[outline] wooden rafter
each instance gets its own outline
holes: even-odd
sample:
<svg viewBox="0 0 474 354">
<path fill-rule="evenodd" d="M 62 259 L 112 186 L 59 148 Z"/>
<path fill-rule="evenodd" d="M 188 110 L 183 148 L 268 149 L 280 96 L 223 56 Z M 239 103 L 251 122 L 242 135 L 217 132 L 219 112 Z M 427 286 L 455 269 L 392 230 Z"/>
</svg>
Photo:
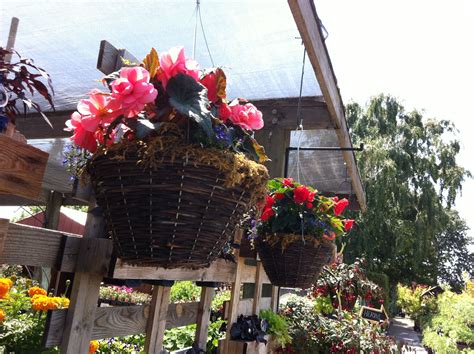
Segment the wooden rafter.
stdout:
<svg viewBox="0 0 474 354">
<path fill-rule="evenodd" d="M 313 0 L 288 0 L 288 2 L 304 44 L 309 58 L 313 67 L 330 114 L 341 147 L 351 147 L 352 145 L 346 121 L 343 103 L 332 66 L 323 37 L 318 16 L 317 15 Z M 355 158 L 354 153 L 350 151 L 344 151 L 343 154 L 348 170 L 352 180 L 353 186 L 362 210 L 366 210 L 366 202 L 364 190 L 361 181 Z"/>
</svg>

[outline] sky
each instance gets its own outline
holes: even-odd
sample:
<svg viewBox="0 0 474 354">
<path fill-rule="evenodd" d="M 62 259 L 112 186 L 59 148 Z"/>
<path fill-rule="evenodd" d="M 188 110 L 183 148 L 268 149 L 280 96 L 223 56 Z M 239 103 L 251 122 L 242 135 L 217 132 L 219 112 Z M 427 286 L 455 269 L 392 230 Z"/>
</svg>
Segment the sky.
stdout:
<svg viewBox="0 0 474 354">
<path fill-rule="evenodd" d="M 391 94 L 402 101 L 406 109 L 422 110 L 426 117 L 451 120 L 457 127 L 462 149 L 457 163 L 474 173 L 474 138 L 470 136 L 474 130 L 473 110 L 474 58 L 474 0 L 453 0 L 449 1 L 427 0 L 315 0 L 317 12 L 329 34 L 326 42 L 344 102 L 355 101 L 364 105 L 371 96 L 381 93 Z M 474 213 L 471 202 L 474 198 L 474 179 L 469 179 L 464 183 L 462 194 L 456 204 L 456 208 L 467 222 L 470 229 L 469 234 L 474 237 Z"/>
</svg>

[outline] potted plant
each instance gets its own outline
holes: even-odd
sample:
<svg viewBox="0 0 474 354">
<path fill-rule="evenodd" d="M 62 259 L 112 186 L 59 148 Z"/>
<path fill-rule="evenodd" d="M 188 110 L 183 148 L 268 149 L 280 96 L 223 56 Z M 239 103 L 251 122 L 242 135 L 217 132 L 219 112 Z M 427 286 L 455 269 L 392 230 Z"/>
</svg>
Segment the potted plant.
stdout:
<svg viewBox="0 0 474 354">
<path fill-rule="evenodd" d="M 341 236 L 350 230 L 355 221 L 346 219 L 341 215 L 348 203 L 346 199 L 331 198 L 320 195 L 311 187 L 302 185 L 290 178 L 278 178 L 271 180 L 268 184 L 269 193 L 266 197 L 264 208 L 257 226 L 256 247 L 265 270 L 273 285 L 288 287 L 308 288 L 316 281 L 323 266 L 331 262 L 335 254 L 334 241 L 336 237 Z"/>
<path fill-rule="evenodd" d="M 10 194 L 32 199 L 37 199 L 41 194 L 42 181 L 48 158 L 48 154 L 40 150 L 26 144 L 26 138 L 16 130 L 16 118 L 22 111 L 26 113 L 27 109 L 34 109 L 50 124 L 48 120 L 41 110 L 41 106 L 30 98 L 36 93 L 43 97 L 54 108 L 50 91 L 52 91 L 51 80 L 48 74 L 42 69 L 36 66 L 31 59 L 23 58 L 16 51 L 0 48 L 0 194 Z M 45 85 L 41 80 L 46 81 Z"/>
<path fill-rule="evenodd" d="M 111 92 L 92 91 L 88 99 L 81 100 L 67 125 L 68 129 L 74 132 L 72 139 L 75 145 L 89 152 L 86 173 L 90 176 L 99 206 L 103 208 L 108 229 L 115 242 L 119 256 L 126 262 L 168 267 L 206 267 L 217 258 L 225 244 L 233 237 L 233 233 L 243 214 L 264 196 L 268 174 L 266 168 L 259 163 L 267 160 L 263 150 L 253 137 L 253 131 L 263 127 L 262 114 L 250 103 L 240 100 L 228 101 L 226 95 L 226 78 L 222 69 L 200 70 L 196 62 L 185 57 L 184 49 L 178 47 L 159 55 L 154 48 L 140 65 L 127 66 L 103 79 Z"/>
</svg>

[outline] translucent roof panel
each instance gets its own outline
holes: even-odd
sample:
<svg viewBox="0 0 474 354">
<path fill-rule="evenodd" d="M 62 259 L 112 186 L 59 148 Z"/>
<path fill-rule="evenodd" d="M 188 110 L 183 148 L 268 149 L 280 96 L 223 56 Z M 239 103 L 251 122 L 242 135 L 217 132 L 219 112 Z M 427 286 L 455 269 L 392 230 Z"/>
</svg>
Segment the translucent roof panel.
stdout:
<svg viewBox="0 0 474 354">
<path fill-rule="evenodd" d="M 15 47 L 21 54 L 34 59 L 36 64 L 42 67 L 51 74 L 56 93 L 55 103 L 58 110 L 74 109 L 78 99 L 100 84 L 96 81 L 101 75 L 96 68 L 100 40 L 105 39 L 118 48 L 124 48 L 141 60 L 153 46 L 160 52 L 178 45 L 183 45 L 189 58 L 192 52 L 196 16 L 194 0 L 168 1 L 132 1 L 78 0 L 72 1 L 56 0 L 42 1 L 20 0 L 1 0 L 0 5 L 0 41 L 5 45 L 12 16 L 18 17 L 20 21 Z M 201 0 L 202 19 L 209 46 L 215 65 L 224 67 L 229 80 L 228 96 L 252 99 L 264 99 L 294 97 L 298 96 L 303 50 L 299 34 L 289 7 L 286 1 L 215 1 Z M 313 71 L 307 60 L 303 96 L 319 96 L 321 92 Z M 198 27 L 196 58 L 203 68 L 212 66 L 200 27 Z"/>
<path fill-rule="evenodd" d="M 346 166 L 342 152 L 337 150 L 327 151 L 316 150 L 314 151 L 290 150 L 288 156 L 287 176 L 298 179 L 298 169 L 299 171 L 299 182 L 308 185 L 312 186 L 324 194 L 342 194 L 349 195 L 354 194 L 351 179 Z M 290 146 L 303 148 L 312 147 L 340 147 L 335 130 L 308 130 L 303 132 L 297 131 L 293 131 L 291 137 Z"/>
</svg>

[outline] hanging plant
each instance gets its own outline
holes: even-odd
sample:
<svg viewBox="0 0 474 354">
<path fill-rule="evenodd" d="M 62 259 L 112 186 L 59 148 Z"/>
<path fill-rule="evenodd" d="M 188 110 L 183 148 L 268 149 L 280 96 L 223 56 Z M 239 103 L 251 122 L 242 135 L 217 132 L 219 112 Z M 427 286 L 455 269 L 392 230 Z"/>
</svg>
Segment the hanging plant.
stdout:
<svg viewBox="0 0 474 354">
<path fill-rule="evenodd" d="M 316 190 L 309 186 L 302 185 L 291 178 L 278 178 L 269 181 L 268 186 L 269 191 L 257 226 L 257 232 L 256 245 L 266 271 L 273 283 L 282 286 L 309 287 L 316 279 L 322 267 L 332 259 L 334 251 L 333 241 L 351 230 L 354 220 L 344 218 L 342 214 L 349 203 L 347 199 L 331 198 L 320 195 Z"/>
<path fill-rule="evenodd" d="M 52 98 L 52 94 L 54 94 L 50 76 L 45 70 L 35 65 L 32 59 L 22 58 L 18 52 L 0 47 L 0 133 L 6 130 L 9 123 L 14 125 L 16 118 L 22 111 L 26 114 L 28 110 L 33 109 L 40 113 L 47 123 L 51 126 L 51 124 L 42 111 L 40 105 L 32 100 L 29 96 L 33 96 L 36 93 L 43 97 L 51 106 L 54 111 L 54 106 Z M 8 56 L 12 60 L 7 60 Z"/>
<path fill-rule="evenodd" d="M 104 207 L 109 229 L 116 242 L 119 254 L 126 260 L 170 266 L 187 266 L 192 267 L 209 265 L 218 256 L 243 214 L 264 196 L 269 173 L 261 163 L 267 160 L 264 150 L 254 139 L 253 132 L 263 127 L 262 113 L 251 103 L 240 99 L 228 101 L 226 91 L 226 76 L 221 68 L 201 70 L 194 60 L 186 59 L 183 47 L 178 47 L 159 55 L 153 48 L 140 65 L 127 66 L 103 79 L 110 92 L 95 90 L 91 92 L 88 99 L 81 100 L 67 124 L 67 129 L 73 132 L 72 141 L 79 147 L 91 153 L 84 170 L 89 174 L 95 187 L 98 203 Z"/>
</svg>

